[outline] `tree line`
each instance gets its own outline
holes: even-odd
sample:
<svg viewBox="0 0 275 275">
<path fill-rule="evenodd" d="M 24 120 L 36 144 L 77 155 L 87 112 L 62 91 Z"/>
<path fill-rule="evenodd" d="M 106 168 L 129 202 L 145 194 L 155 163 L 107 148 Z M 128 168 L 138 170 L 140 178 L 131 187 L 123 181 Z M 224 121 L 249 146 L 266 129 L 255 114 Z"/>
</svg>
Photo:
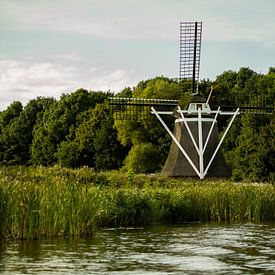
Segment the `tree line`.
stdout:
<svg viewBox="0 0 275 275">
<path fill-rule="evenodd" d="M 80 89 L 70 94 L 63 94 L 59 100 L 49 97 L 38 97 L 30 101 L 24 106 L 18 101 L 13 102 L 4 111 L 0 112 L 0 164 L 5 165 L 34 165 L 51 166 L 57 164 L 62 166 L 75 168 L 85 166 L 100 170 L 124 169 L 139 173 L 148 173 L 161 171 L 169 151 L 171 140 L 156 118 L 141 115 L 144 110 L 135 113 L 136 117 L 130 120 L 117 118 L 115 111 L 108 105 L 108 98 L 113 94 Z M 275 114 L 261 115 L 248 113 L 237 117 L 224 143 L 223 148 L 226 160 L 232 170 L 232 175 L 235 180 L 266 181 L 275 181 Z M 267 74 L 258 74 L 248 68 L 242 68 L 238 71 L 226 71 L 217 77 L 214 81 L 206 80 L 199 81 L 199 92 L 207 98 L 211 85 L 214 88 L 210 103 L 219 105 L 250 104 L 254 106 L 274 101 L 275 95 L 275 68 L 271 67 Z M 176 80 L 161 76 L 140 82 L 133 88 L 127 87 L 114 96 L 121 97 L 154 98 L 176 99 L 181 101 L 183 95 L 179 88 Z M 226 121 L 220 119 L 219 124 L 220 131 L 223 131 Z M 167 120 L 173 128 L 173 117 Z M 252 98 L 247 96 L 252 93 L 256 96 Z"/>
</svg>

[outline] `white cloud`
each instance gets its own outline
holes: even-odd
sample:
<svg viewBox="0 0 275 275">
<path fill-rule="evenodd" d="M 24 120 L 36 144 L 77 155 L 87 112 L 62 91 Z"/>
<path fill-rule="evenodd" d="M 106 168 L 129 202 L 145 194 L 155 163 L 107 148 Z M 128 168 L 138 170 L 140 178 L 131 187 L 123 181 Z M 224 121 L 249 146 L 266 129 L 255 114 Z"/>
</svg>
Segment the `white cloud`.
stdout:
<svg viewBox="0 0 275 275">
<path fill-rule="evenodd" d="M 1 89 L 3 90 L 6 88 L 14 87 L 18 86 L 24 89 L 31 87 L 34 89 L 39 89 L 42 87 L 63 87 L 64 85 L 73 84 L 67 81 L 72 77 L 73 72 L 73 68 L 63 68 L 59 65 L 53 64 L 48 62 L 42 63 L 33 63 L 24 61 L 8 60 L 2 60 L 0 63 L 0 69 Z"/>
<path fill-rule="evenodd" d="M 106 39 L 125 39 L 140 38 L 152 39 L 156 38 L 167 39 L 177 39 L 178 29 L 178 21 L 200 20 L 204 21 L 204 39 L 219 41 L 242 41 L 247 40 L 251 42 L 275 44 L 274 31 L 273 33 L 274 19 L 273 12 L 275 5 L 273 0 L 265 0 L 265 4 L 256 0 L 232 0 L 231 2 L 220 0 L 216 1 L 212 0 L 200 0 L 170 1 L 154 0 L 150 2 L 143 0 L 119 0 L 114 2 L 107 0 L 81 0 L 75 1 L 65 0 L 57 0 L 53 2 L 47 1 L 27 1 L 21 2 L 12 0 L 4 4 L 7 20 L 11 20 L 25 29 L 85 35 L 92 37 Z"/>
<path fill-rule="evenodd" d="M 123 89 L 124 87 L 129 86 L 133 86 L 137 84 L 137 77 L 134 77 L 134 72 L 126 70 L 127 69 L 119 69 L 105 73 L 107 72 L 99 72 L 99 77 L 94 78 L 90 80 L 89 85 L 90 83 L 90 87 L 96 87 L 93 89 L 96 89 L 106 91 L 110 90 L 111 91 L 117 92 Z"/>
<path fill-rule="evenodd" d="M 63 93 L 72 92 L 79 88 L 83 88 L 96 91 L 96 90 L 105 91 L 110 90 L 115 92 L 120 90 L 127 86 L 132 86 L 136 84 L 134 73 L 124 69 L 118 69 L 106 71 L 94 68 L 88 68 L 83 62 L 83 66 L 73 66 L 75 64 L 47 62 L 33 62 L 29 60 L 20 61 L 14 60 L 2 60 L 0 63 L 0 109 L 4 109 L 13 101 L 20 100 L 24 105 L 31 99 L 35 98 L 38 96 L 50 96 L 58 98 Z"/>
</svg>

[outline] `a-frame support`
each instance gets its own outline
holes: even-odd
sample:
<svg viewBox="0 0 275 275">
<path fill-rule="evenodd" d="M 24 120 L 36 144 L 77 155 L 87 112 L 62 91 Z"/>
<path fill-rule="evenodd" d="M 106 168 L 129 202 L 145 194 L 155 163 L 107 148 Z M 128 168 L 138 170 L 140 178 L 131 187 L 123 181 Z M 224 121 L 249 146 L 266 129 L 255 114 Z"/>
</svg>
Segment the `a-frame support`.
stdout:
<svg viewBox="0 0 275 275">
<path fill-rule="evenodd" d="M 228 132 L 232 124 L 236 117 L 240 113 L 239 108 L 233 112 L 224 112 L 220 111 L 220 108 L 212 112 L 208 106 L 207 113 L 205 113 L 205 109 L 208 104 L 204 104 L 204 107 L 199 107 L 195 109 L 197 110 L 192 112 L 192 117 L 185 117 L 185 114 L 190 114 L 190 111 L 186 110 L 182 110 L 178 105 L 177 111 L 181 117 L 175 121 L 184 123 L 186 129 L 195 148 L 199 158 L 199 163 L 198 168 L 192 160 L 192 157 L 187 153 L 182 144 L 178 141 L 176 137 L 169 128 L 163 120 L 160 115 L 169 113 L 158 111 L 153 107 L 151 107 L 151 113 L 155 115 L 161 123 L 171 137 L 191 166 L 200 179 L 204 179 L 220 148 L 222 143 Z M 232 117 L 227 127 L 208 162 L 209 163 L 205 163 L 205 159 L 204 154 L 209 143 L 209 140 L 214 128 L 214 126 L 217 121 L 218 115 L 228 115 L 232 116 Z M 194 135 L 190 129 L 188 123 L 192 121 L 193 122 L 197 122 L 198 128 L 198 142 L 196 142 Z M 204 121 L 211 122 L 211 126 L 206 139 L 203 143 L 203 125 Z M 212 114 L 215 116 L 211 118 L 207 117 L 203 117 L 203 113 L 208 115 Z"/>
</svg>

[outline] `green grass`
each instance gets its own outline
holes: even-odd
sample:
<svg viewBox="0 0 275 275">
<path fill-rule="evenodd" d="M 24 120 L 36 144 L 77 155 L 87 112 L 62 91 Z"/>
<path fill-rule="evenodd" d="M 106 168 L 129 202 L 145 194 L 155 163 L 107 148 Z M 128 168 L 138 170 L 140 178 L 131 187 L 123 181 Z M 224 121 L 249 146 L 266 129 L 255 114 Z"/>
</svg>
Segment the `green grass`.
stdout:
<svg viewBox="0 0 275 275">
<path fill-rule="evenodd" d="M 97 173 L 88 168 L 74 169 L 67 169 L 56 166 L 51 168 L 37 167 L 0 167 L 0 238 L 38 239 L 47 237 L 92 235 L 95 230 L 100 227 L 141 226 L 154 223 L 180 223 L 198 221 L 202 222 L 217 221 L 241 221 L 252 221 L 275 220 L 275 186 L 271 184 L 247 183 L 235 183 L 230 181 L 213 179 L 204 181 L 193 179 L 175 179 L 164 177 L 160 175 L 136 175 L 132 173 L 121 173 L 116 171 Z"/>
</svg>

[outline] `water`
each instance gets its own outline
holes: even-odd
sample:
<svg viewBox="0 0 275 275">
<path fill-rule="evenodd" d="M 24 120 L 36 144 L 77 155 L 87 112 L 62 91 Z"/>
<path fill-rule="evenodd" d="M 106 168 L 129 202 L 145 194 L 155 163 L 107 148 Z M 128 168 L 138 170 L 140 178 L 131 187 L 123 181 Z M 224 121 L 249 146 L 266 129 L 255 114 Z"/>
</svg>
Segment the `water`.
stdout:
<svg viewBox="0 0 275 275">
<path fill-rule="evenodd" d="M 231 224 L 227 225 L 209 224 L 191 224 L 180 226 L 156 226 L 143 229 L 109 229 L 98 231 L 92 238 L 79 240 L 61 239 L 26 242 L 27 241 L 2 242 L 0 246 L 0 273 L 7 274 L 275 274 L 275 223 L 269 224 Z"/>
</svg>

